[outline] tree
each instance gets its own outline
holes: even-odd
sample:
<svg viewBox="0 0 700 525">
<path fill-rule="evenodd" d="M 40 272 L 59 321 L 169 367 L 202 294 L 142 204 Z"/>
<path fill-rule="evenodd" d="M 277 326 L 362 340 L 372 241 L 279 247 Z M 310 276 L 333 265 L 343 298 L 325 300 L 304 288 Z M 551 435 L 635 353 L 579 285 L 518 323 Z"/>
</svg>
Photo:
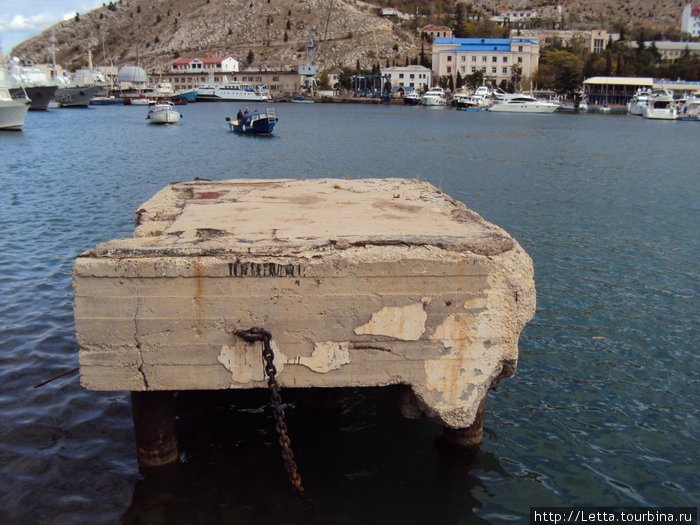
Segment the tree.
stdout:
<svg viewBox="0 0 700 525">
<path fill-rule="evenodd" d="M 250 65 L 253 63 L 254 59 L 254 52 L 251 50 L 249 50 L 246 60 L 246 62 L 249 66 Z"/>
<path fill-rule="evenodd" d="M 536 76 L 536 81 L 539 86 L 551 89 L 562 95 L 573 97 L 581 88 L 583 80 L 583 64 L 581 60 L 571 52 L 563 50 L 545 50 L 541 56 L 540 61 L 539 69 Z"/>
<path fill-rule="evenodd" d="M 288 35 L 287 31 L 284 32 L 283 41 L 286 42 L 288 41 Z"/>
<path fill-rule="evenodd" d="M 329 75 L 328 76 L 328 71 L 324 69 L 320 74 L 318 84 L 318 89 L 326 90 L 331 89 Z"/>
<path fill-rule="evenodd" d="M 78 12 L 76 12 L 74 20 L 76 21 L 74 22 L 79 22 L 80 20 L 80 16 Z"/>
</svg>

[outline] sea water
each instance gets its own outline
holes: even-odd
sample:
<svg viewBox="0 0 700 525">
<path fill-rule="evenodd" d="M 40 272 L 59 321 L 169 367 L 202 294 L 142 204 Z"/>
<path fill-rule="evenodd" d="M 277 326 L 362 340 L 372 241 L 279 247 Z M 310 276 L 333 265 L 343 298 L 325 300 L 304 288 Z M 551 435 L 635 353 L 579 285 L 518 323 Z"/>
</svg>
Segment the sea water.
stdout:
<svg viewBox="0 0 700 525">
<path fill-rule="evenodd" d="M 237 114 L 235 102 L 178 106 L 184 118 L 176 126 L 147 125 L 145 108 L 109 106 L 28 113 L 23 132 L 0 133 L 0 466 L 0 523 L 130 523 L 137 524 L 249 523 L 407 524 L 527 523 L 531 506 L 697 506 L 700 495 L 698 475 L 698 268 L 700 123 L 647 121 L 639 117 L 578 114 L 527 115 L 462 112 L 450 109 L 379 105 L 275 104 L 280 121 L 271 137 L 240 136 L 229 132 L 225 117 Z M 536 316 L 521 333 L 518 372 L 487 397 L 483 444 L 477 458 L 464 457 L 441 446 L 439 424 L 402 419 L 387 389 L 344 389 L 339 411 L 320 416 L 301 391 L 283 390 L 290 437 L 310 503 L 299 501 L 285 478 L 265 390 L 178 395 L 181 463 L 164 471 L 138 473 L 128 392 L 92 392 L 81 389 L 76 373 L 34 389 L 41 382 L 78 366 L 72 315 L 71 266 L 76 255 L 100 242 L 132 235 L 135 209 L 166 184 L 196 178 L 235 178 L 401 177 L 427 180 L 513 235 L 534 260 L 538 304 Z"/>
</svg>

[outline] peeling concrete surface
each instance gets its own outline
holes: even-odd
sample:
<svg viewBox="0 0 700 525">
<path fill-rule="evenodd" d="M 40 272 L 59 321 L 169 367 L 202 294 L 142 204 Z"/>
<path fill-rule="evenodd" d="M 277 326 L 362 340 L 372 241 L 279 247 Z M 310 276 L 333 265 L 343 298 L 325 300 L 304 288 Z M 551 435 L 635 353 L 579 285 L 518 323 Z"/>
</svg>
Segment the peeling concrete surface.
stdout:
<svg viewBox="0 0 700 525">
<path fill-rule="evenodd" d="M 400 179 L 324 180 L 299 181 L 282 179 L 180 182 L 166 187 L 138 208 L 134 238 L 112 240 L 78 256 L 73 269 L 75 316 L 82 384 L 93 390 L 165 390 L 251 388 L 266 385 L 260 344 L 243 343 L 232 332 L 260 325 L 270 332 L 281 386 L 320 387 L 406 385 L 402 410 L 408 417 L 429 416 L 452 428 L 468 428 L 490 386 L 514 373 L 518 355 L 517 342 L 523 326 L 534 316 L 535 298 L 532 261 L 512 237 L 427 183 Z"/>
</svg>

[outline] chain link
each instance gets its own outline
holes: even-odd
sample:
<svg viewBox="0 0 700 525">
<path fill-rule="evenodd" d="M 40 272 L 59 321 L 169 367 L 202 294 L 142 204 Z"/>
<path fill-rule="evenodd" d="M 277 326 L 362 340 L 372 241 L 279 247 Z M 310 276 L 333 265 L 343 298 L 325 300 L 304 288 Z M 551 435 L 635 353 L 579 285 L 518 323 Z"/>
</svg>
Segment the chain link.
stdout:
<svg viewBox="0 0 700 525">
<path fill-rule="evenodd" d="M 271 347 L 271 334 L 262 328 L 256 327 L 246 330 L 233 332 L 248 342 L 262 341 L 263 345 L 262 355 L 265 362 L 265 372 L 268 378 L 268 385 L 270 392 L 270 399 L 273 409 L 273 417 L 275 421 L 275 428 L 278 434 L 278 442 L 282 450 L 281 454 L 283 459 L 285 469 L 292 484 L 300 497 L 304 497 L 304 491 L 291 448 L 291 442 L 287 434 L 288 430 L 285 419 L 279 385 L 276 378 L 277 371 L 274 365 L 274 354 Z"/>
</svg>

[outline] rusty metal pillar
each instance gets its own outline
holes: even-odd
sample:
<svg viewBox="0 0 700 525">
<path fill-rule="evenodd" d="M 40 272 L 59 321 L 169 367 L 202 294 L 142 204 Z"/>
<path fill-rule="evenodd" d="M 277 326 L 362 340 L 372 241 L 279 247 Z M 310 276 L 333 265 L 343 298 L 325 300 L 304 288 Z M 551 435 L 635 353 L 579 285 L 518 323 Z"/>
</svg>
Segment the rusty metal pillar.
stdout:
<svg viewBox="0 0 700 525">
<path fill-rule="evenodd" d="M 478 451 L 483 437 L 483 424 L 485 397 L 479 405 L 474 422 L 468 428 L 460 429 L 455 429 L 444 427 L 443 435 L 446 441 L 461 448 L 469 450 Z"/>
<path fill-rule="evenodd" d="M 175 430 L 175 406 L 174 395 L 172 391 L 157 391 L 141 392 L 131 391 L 132 411 L 138 462 L 140 466 L 150 468 L 164 466 L 178 461 L 178 445 Z"/>
</svg>

